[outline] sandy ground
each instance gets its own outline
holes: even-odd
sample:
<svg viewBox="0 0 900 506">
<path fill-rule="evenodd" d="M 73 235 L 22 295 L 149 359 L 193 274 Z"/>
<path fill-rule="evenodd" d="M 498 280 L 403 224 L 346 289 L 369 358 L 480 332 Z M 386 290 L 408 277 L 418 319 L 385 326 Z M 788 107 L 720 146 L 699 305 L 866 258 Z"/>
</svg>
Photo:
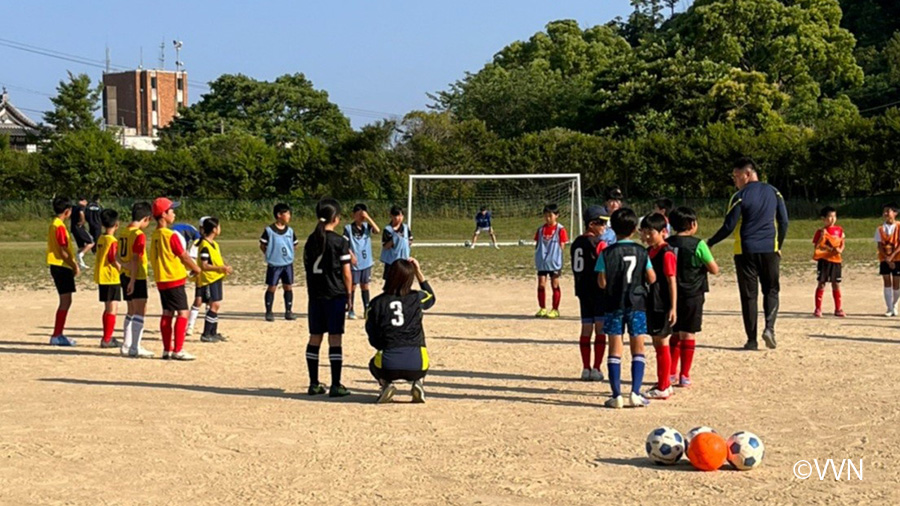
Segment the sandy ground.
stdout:
<svg viewBox="0 0 900 506">
<path fill-rule="evenodd" d="M 624 504 L 733 504 L 765 501 L 769 504 L 899 503 L 900 471 L 889 462 L 900 449 L 896 385 L 899 380 L 900 319 L 885 319 L 879 278 L 852 274 L 845 284 L 846 320 L 810 317 L 813 285 L 797 278 L 784 280 L 778 351 L 744 352 L 736 288 L 730 278 L 715 282 L 693 372 L 695 388 L 641 410 L 606 410 L 599 407 L 609 390 L 607 384 L 581 382 L 576 301 L 569 280 L 565 281 L 561 321 L 534 320 L 534 291 L 530 282 L 435 283 L 438 302 L 426 320 L 433 369 L 427 381 L 428 404 L 411 406 L 404 394 L 387 407 L 373 404 L 376 388 L 365 367 L 371 354 L 360 321 L 347 322 L 344 382 L 356 395 L 340 400 L 306 397 L 305 321 L 265 323 L 261 318 L 262 290 L 229 286 L 219 330 L 231 337 L 230 343 L 200 344 L 194 336 L 186 347 L 199 358 L 193 363 L 124 359 L 97 346 L 101 309 L 94 292 L 80 292 L 69 320 L 69 334 L 81 340 L 74 350 L 46 346 L 56 302 L 53 291 L 1 291 L 0 301 L 0 504 L 607 504 L 613 496 Z M 685 431 L 706 424 L 725 434 L 747 429 L 761 435 L 768 449 L 764 466 L 751 472 L 696 473 L 686 462 L 670 469 L 650 465 L 642 453 L 646 433 L 663 423 Z M 795 479 L 791 468 L 798 460 L 828 459 L 864 461 L 864 480 L 827 478 Z M 152 301 L 147 347 L 159 353 L 158 300 Z M 648 353 L 648 378 L 654 377 L 653 352 Z M 331 378 L 323 359 L 322 380 Z"/>
</svg>

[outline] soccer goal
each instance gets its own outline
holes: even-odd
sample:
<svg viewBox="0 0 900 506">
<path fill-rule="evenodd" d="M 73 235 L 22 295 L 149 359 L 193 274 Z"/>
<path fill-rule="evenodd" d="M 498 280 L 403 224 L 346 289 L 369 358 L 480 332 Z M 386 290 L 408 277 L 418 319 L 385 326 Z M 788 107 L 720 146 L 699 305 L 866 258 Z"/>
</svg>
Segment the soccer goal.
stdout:
<svg viewBox="0 0 900 506">
<path fill-rule="evenodd" d="M 582 191 L 580 174 L 537 174 L 423 175 L 411 174 L 409 178 L 406 220 L 413 232 L 415 247 L 458 246 L 468 245 L 476 229 L 475 216 L 484 207 L 491 212 L 493 229 L 499 246 L 530 246 L 534 244 L 534 233 L 543 222 L 542 211 L 546 204 L 555 204 L 559 209 L 559 222 L 567 228 L 571 236 L 582 233 Z M 491 246 L 490 233 L 482 232 L 476 242 L 476 246 Z"/>
</svg>

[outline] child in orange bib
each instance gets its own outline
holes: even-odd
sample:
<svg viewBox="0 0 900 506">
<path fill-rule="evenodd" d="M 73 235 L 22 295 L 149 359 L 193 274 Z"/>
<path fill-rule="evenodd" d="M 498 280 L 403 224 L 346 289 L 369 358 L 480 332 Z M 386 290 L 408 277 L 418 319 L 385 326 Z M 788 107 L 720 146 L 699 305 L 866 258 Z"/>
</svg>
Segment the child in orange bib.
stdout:
<svg viewBox="0 0 900 506">
<path fill-rule="evenodd" d="M 815 295 L 815 304 L 814 317 L 822 317 L 822 305 L 826 284 L 831 283 L 832 287 L 835 309 L 835 316 L 844 318 L 845 314 L 842 308 L 840 285 L 842 278 L 842 254 L 845 245 L 843 228 L 836 225 L 837 216 L 836 209 L 831 206 L 827 206 L 821 210 L 820 215 L 823 221 L 823 227 L 817 230 L 813 238 L 814 250 L 813 258 L 817 263 L 817 279 L 818 283 Z"/>
<path fill-rule="evenodd" d="M 898 315 L 897 305 L 900 300 L 900 262 L 897 262 L 897 258 L 900 254 L 900 228 L 896 222 L 898 207 L 896 203 L 892 202 L 883 206 L 883 213 L 884 223 L 877 228 L 875 235 L 875 240 L 877 244 L 880 265 L 879 272 L 883 276 L 884 296 L 887 310 L 885 316 L 889 317 Z"/>
</svg>

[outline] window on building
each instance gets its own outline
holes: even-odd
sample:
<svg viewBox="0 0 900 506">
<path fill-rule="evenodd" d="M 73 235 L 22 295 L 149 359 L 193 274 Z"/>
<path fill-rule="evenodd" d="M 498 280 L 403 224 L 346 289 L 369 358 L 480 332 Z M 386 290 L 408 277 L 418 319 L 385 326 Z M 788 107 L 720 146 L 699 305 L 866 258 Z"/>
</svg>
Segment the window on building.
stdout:
<svg viewBox="0 0 900 506">
<path fill-rule="evenodd" d="M 151 88 L 157 88 L 157 78 L 155 77 L 151 77 Z"/>
<path fill-rule="evenodd" d="M 157 101 L 153 100 L 155 101 L 152 101 L 152 111 L 157 111 Z"/>
<path fill-rule="evenodd" d="M 177 80 L 177 89 L 179 90 L 183 90 L 183 80 L 180 76 Z"/>
</svg>

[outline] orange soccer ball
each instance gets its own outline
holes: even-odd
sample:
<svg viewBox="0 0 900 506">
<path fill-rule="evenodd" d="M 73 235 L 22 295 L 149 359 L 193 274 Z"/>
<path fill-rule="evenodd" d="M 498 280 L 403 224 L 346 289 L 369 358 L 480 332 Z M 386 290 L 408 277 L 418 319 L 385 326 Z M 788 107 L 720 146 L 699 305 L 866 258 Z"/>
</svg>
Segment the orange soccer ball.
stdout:
<svg viewBox="0 0 900 506">
<path fill-rule="evenodd" d="M 698 469 L 704 471 L 714 471 L 720 468 L 725 462 L 727 458 L 727 445 L 725 440 L 717 433 L 712 432 L 699 434 L 692 439 L 688 447 L 687 456 L 692 465 Z"/>
</svg>

